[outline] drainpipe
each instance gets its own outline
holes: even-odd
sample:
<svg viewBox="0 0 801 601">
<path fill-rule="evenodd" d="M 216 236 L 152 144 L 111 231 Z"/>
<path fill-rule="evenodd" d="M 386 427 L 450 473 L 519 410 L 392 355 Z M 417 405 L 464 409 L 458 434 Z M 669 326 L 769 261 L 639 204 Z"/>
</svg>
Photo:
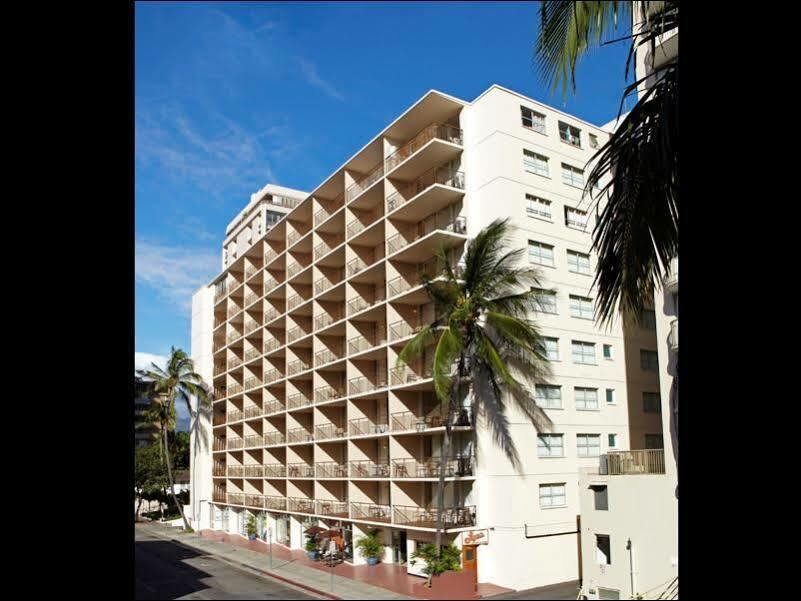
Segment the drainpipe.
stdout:
<svg viewBox="0 0 801 601">
<path fill-rule="evenodd" d="M 629 538 L 627 541 L 626 548 L 629 552 L 630 562 L 630 571 L 631 593 L 631 598 L 635 598 L 634 587 L 633 562 L 633 555 L 631 539 Z"/>
</svg>

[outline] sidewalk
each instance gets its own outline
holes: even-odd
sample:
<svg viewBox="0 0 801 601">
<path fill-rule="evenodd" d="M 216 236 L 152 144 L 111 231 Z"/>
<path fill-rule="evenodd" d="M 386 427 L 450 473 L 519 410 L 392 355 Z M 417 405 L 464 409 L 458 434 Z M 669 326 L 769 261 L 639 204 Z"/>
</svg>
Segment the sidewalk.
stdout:
<svg viewBox="0 0 801 601">
<path fill-rule="evenodd" d="M 331 592 L 331 571 L 301 565 L 296 559 L 275 553 L 273 557 L 273 566 L 270 570 L 270 559 L 263 552 L 259 552 L 193 534 L 184 534 L 157 522 L 138 523 L 137 527 L 146 529 L 149 533 L 165 538 L 228 561 L 307 589 L 314 593 L 333 599 L 415 599 L 412 597 L 398 593 L 357 580 L 337 575 L 338 566 L 334 568 L 333 585 L 333 592 Z"/>
</svg>

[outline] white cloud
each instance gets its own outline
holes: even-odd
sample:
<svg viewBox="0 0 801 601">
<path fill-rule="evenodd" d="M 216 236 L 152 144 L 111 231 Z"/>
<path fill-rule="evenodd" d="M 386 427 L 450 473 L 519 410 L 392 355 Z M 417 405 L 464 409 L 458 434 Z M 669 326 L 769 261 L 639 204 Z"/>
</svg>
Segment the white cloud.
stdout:
<svg viewBox="0 0 801 601">
<path fill-rule="evenodd" d="M 220 255 L 209 250 L 171 246 L 156 244 L 140 238 L 135 241 L 135 277 L 136 281 L 149 286 L 167 301 L 173 303 L 180 312 L 187 316 L 191 311 L 191 297 L 197 289 L 208 282 L 210 278 L 220 270 Z"/>
<path fill-rule="evenodd" d="M 146 369 L 151 369 L 151 362 L 162 368 L 166 367 L 167 358 L 166 356 L 143 352 L 135 352 L 135 370 Z"/>
<path fill-rule="evenodd" d="M 297 60 L 303 74 L 308 83 L 322 90 L 331 97 L 341 101 L 345 100 L 344 95 L 340 92 L 331 84 L 320 77 L 314 64 L 310 61 L 304 58 L 298 57 Z"/>
</svg>

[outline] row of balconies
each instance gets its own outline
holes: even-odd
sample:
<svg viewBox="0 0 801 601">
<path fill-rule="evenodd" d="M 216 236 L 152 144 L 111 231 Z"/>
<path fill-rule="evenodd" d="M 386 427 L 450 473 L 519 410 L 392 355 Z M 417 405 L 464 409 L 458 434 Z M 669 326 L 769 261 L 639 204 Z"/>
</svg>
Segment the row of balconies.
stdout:
<svg viewBox="0 0 801 601">
<path fill-rule="evenodd" d="M 436 508 L 398 505 L 394 506 L 332 499 L 314 499 L 268 495 L 225 492 L 216 489 L 213 495 L 214 502 L 241 506 L 249 508 L 307 514 L 323 517 L 336 517 L 353 520 L 379 522 L 423 528 L 434 528 L 436 524 L 437 512 Z M 476 526 L 476 511 L 475 506 L 446 507 L 442 515 L 443 527 L 447 529 Z"/>
</svg>

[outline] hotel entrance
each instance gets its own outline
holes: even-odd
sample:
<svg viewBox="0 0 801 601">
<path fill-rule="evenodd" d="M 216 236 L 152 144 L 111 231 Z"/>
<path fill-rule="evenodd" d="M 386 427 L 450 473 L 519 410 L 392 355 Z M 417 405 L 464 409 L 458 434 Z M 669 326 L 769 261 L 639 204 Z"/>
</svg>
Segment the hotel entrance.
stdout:
<svg viewBox="0 0 801 601">
<path fill-rule="evenodd" d="M 392 530 L 392 540 L 393 562 L 400 565 L 405 565 L 407 562 L 407 538 L 405 530 Z"/>
</svg>

